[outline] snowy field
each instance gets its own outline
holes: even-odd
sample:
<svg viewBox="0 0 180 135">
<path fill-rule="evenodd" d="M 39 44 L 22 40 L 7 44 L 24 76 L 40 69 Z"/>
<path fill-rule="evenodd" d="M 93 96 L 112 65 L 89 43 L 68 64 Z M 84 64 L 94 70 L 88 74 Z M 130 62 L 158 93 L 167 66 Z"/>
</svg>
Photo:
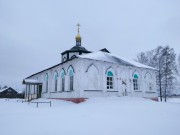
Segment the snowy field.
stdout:
<svg viewBox="0 0 180 135">
<path fill-rule="evenodd" d="M 50 109 L 49 104 L 40 104 L 38 109 L 35 104 L 23 103 L 19 102 L 15 99 L 7 101 L 4 99 L 0 99 L 0 135 L 180 135 L 180 99 L 172 99 L 168 100 L 168 103 L 162 103 L 140 98 L 124 97 L 109 97 L 107 98 L 92 98 L 85 102 L 80 104 L 75 104 L 71 102 L 62 101 L 58 100 L 52 100 L 52 106 Z M 40 101 L 48 101 L 50 100 L 40 99 Z"/>
</svg>

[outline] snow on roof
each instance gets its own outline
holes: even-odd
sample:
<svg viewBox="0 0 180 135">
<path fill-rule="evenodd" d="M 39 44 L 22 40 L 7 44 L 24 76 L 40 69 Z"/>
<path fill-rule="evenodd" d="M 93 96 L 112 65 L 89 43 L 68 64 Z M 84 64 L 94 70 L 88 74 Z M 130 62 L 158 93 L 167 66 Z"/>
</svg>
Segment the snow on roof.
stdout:
<svg viewBox="0 0 180 135">
<path fill-rule="evenodd" d="M 5 87 L 7 88 L 0 89 L 0 93 L 10 88 L 12 89 L 11 87 Z M 17 90 L 15 90 L 15 91 L 16 91 Z M 13 89 L 13 90 L 14 90 L 14 89 Z"/>
<path fill-rule="evenodd" d="M 83 58 L 92 59 L 97 60 L 109 62 L 118 64 L 122 65 L 131 66 L 145 68 L 156 70 L 158 70 L 154 68 L 140 63 L 136 62 L 132 60 L 128 60 L 121 57 L 117 55 L 110 53 L 103 52 L 101 51 L 96 51 L 98 52 L 88 53 L 90 54 L 79 55 L 76 57 Z"/>
<path fill-rule="evenodd" d="M 41 84 L 43 83 L 39 81 L 34 79 L 24 79 L 23 82 L 23 84 Z"/>
<path fill-rule="evenodd" d="M 0 88 L 0 92 L 2 92 L 10 88 L 8 87 L 5 88 L 1 89 Z"/>
</svg>

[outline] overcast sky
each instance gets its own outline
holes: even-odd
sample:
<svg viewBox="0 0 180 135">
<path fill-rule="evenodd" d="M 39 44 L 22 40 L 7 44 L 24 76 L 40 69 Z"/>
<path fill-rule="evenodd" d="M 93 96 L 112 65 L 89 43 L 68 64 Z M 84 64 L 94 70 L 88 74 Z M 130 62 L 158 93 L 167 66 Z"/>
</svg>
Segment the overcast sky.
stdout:
<svg viewBox="0 0 180 135">
<path fill-rule="evenodd" d="M 80 33 L 82 37 L 82 45 L 87 49 L 91 51 L 96 51 L 105 48 L 114 53 L 129 59 L 134 59 L 137 53 L 142 51 L 146 51 L 153 49 L 159 45 L 166 46 L 164 45 L 169 45 L 174 48 L 178 55 L 180 52 L 180 0 L 96 0 L 16 0 L 0 0 L 0 85 L 8 85 L 16 88 L 20 88 L 21 83 L 24 78 L 34 73 L 59 63 L 61 59 L 61 52 L 69 49 L 75 45 L 75 37 L 77 33 L 76 23 L 77 25 L 78 21 L 81 25 Z"/>
</svg>

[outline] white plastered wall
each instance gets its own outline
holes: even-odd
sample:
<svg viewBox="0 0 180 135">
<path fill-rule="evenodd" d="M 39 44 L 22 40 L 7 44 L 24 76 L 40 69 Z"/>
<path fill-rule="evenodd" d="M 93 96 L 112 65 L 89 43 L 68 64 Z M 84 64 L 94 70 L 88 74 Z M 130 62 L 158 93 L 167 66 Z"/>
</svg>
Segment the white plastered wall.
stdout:
<svg viewBox="0 0 180 135">
<path fill-rule="evenodd" d="M 47 98 L 74 98 L 85 97 L 108 96 L 122 96 L 124 95 L 124 91 L 126 88 L 127 94 L 128 96 L 149 97 L 157 97 L 156 84 L 156 78 L 155 71 L 153 70 L 141 68 L 119 65 L 118 64 L 101 61 L 86 59 L 79 58 L 75 58 L 75 59 L 69 61 L 35 75 L 35 76 L 31 77 L 31 79 L 38 78 L 39 81 L 43 82 L 42 91 L 42 97 Z M 108 89 L 107 90 L 106 78 L 106 74 L 107 70 L 109 70 L 113 72 L 114 78 L 114 86 L 112 90 Z M 67 72 L 70 65 L 74 68 L 74 91 L 69 91 L 69 76 Z M 140 76 L 140 89 L 138 92 L 134 91 L 133 86 L 133 74 L 134 72 L 138 72 Z M 146 92 L 147 88 L 146 84 L 147 80 L 145 81 L 144 77 L 147 72 L 149 72 L 152 76 L 153 92 Z M 61 90 L 61 77 L 60 72 L 63 68 L 64 69 L 66 74 L 65 77 L 65 90 L 63 93 Z M 57 92 L 55 92 L 54 74 L 56 70 L 58 73 L 58 81 Z M 45 78 L 44 78 L 46 73 L 48 73 L 48 91 L 46 94 L 45 90 L 46 90 Z M 122 80 L 126 82 L 126 86 L 122 86 Z M 91 91 L 84 91 L 86 90 L 93 90 Z"/>
</svg>

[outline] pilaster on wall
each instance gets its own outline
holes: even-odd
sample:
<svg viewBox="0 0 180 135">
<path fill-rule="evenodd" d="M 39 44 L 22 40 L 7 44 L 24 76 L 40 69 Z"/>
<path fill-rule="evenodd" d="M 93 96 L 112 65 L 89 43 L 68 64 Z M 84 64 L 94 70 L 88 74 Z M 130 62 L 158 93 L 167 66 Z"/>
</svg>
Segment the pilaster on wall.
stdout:
<svg viewBox="0 0 180 135">
<path fill-rule="evenodd" d="M 130 94 L 132 97 L 134 90 L 133 89 L 133 85 L 132 80 L 133 82 L 132 77 L 132 75 L 133 71 L 131 67 L 129 69 L 130 73 L 129 71 L 129 81 L 128 79 L 129 85 L 129 92 L 132 94 Z"/>
<path fill-rule="evenodd" d="M 102 80 L 104 81 L 102 81 L 103 85 L 102 83 L 103 89 L 103 96 L 106 96 L 107 87 L 106 86 L 106 76 L 105 71 L 106 73 L 106 68 L 103 64 L 103 66 L 102 70 L 103 68 L 102 73 L 102 78 L 103 76 Z"/>
<path fill-rule="evenodd" d="M 116 78 L 115 78 L 117 83 L 116 86 L 118 92 L 118 96 L 120 96 L 120 90 L 121 84 L 120 86 L 120 82 L 119 78 L 120 80 L 119 70 L 119 66 L 117 66 L 117 73 Z"/>
<path fill-rule="evenodd" d="M 141 81 L 140 86 L 141 88 L 140 89 L 142 92 L 142 98 L 145 94 L 144 85 L 144 76 L 143 69 L 140 69 L 141 77 Z"/>
<path fill-rule="evenodd" d="M 121 69 L 118 65 L 117 68 L 117 78 L 116 76 L 117 86 L 118 96 L 122 96 L 122 88 L 121 79 L 120 81 L 121 76 L 120 73 Z"/>
<path fill-rule="evenodd" d="M 48 87 L 48 97 L 50 98 L 51 97 L 52 87 L 52 82 L 53 78 L 52 80 L 53 74 L 52 68 L 48 74 L 49 74 L 48 82 L 49 80 L 48 84 L 49 82 Z"/>
<path fill-rule="evenodd" d="M 79 93 L 79 97 L 83 97 L 84 96 L 85 82 L 84 76 L 85 78 L 84 74 L 85 76 L 85 66 L 83 64 L 83 59 L 78 59 L 80 60 L 76 63 L 77 65 L 75 66 L 79 68 L 76 68 L 77 71 L 75 72 L 79 72 L 76 74 L 78 74 L 76 82 L 77 80 L 78 82 L 77 81 L 78 86 L 82 86 L 81 87 L 77 87 L 76 90 L 78 95 Z"/>
</svg>

